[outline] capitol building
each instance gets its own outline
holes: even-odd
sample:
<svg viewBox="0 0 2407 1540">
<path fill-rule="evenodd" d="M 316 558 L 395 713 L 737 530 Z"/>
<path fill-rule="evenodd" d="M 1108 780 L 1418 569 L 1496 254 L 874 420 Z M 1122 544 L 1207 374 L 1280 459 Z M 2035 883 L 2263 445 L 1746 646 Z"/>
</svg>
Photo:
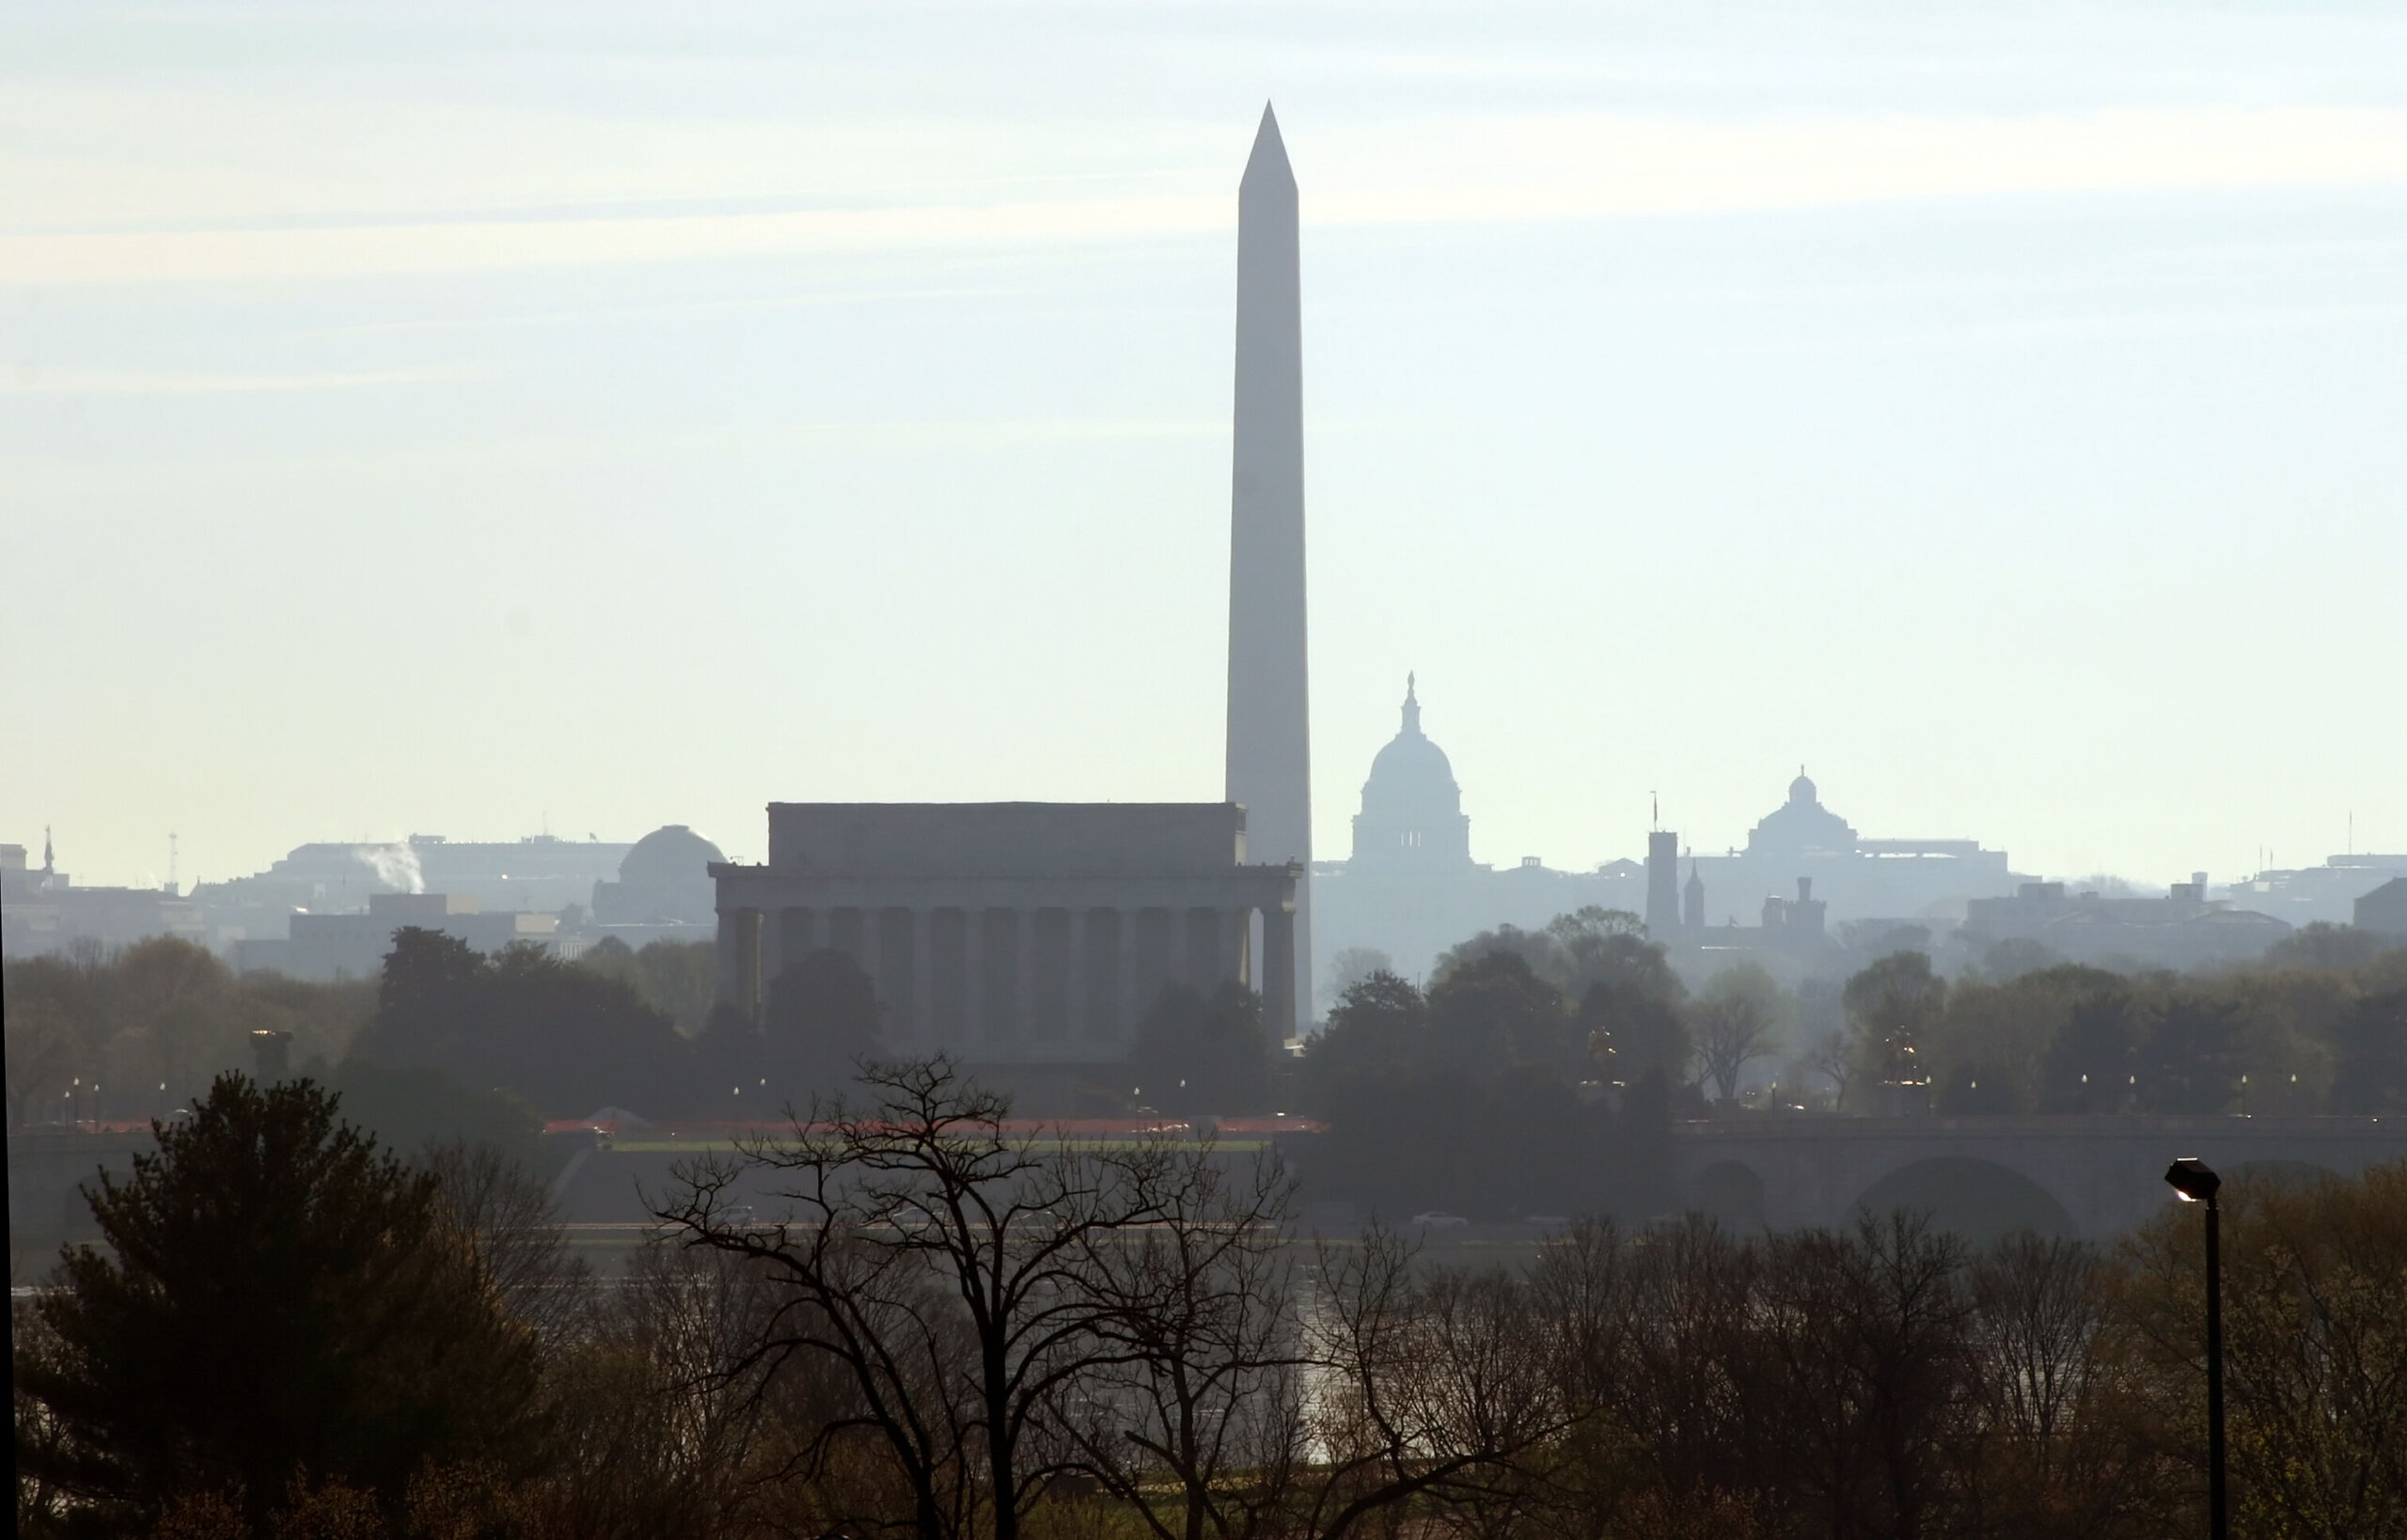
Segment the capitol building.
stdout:
<svg viewBox="0 0 2407 1540">
<path fill-rule="evenodd" d="M 1408 676 L 1398 732 L 1375 756 L 1354 820 L 1349 859 L 1314 863 L 1312 879 L 1316 971 L 1326 981 L 1340 951 L 1360 947 L 1383 951 L 1405 976 L 1423 979 L 1439 954 L 1482 930 L 1508 924 L 1534 930 L 1561 914 L 1594 905 L 1648 917 L 1652 936 L 1675 948 L 1796 948 L 1795 917 L 1810 913 L 1817 943 L 1828 924 L 1883 919 L 1942 926 L 1960 919 L 1967 900 L 2012 894 L 2022 878 L 2010 872 L 2007 856 L 1967 839 L 1868 839 L 1821 802 L 1816 783 L 1800 771 L 1783 802 L 1755 825 L 1743 844 L 1714 854 L 1690 854 L 1675 834 L 1658 833 L 1648 843 L 1659 867 L 1679 851 L 1677 868 L 1658 873 L 1658 903 L 1649 905 L 1649 867 L 1637 859 L 1616 859 L 1586 872 L 1555 871 L 1534 856 L 1502 867 L 1474 860 L 1462 793 L 1445 751 L 1424 731 L 1416 685 Z M 1675 888 L 1679 902 L 1666 910 L 1660 894 Z"/>
</svg>

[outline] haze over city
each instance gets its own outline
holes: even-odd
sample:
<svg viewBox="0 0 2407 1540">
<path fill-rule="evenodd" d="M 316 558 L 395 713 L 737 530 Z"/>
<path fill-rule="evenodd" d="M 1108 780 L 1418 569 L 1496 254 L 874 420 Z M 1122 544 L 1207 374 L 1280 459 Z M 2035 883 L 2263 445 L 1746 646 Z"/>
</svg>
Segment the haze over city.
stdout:
<svg viewBox="0 0 2407 1540">
<path fill-rule="evenodd" d="M 91 4 L 0 13 L 0 697 L 13 733 L 0 821 L 15 1528 L 31 1540 L 785 1540 L 800 1535 L 966 1540 L 2165 1540 L 2407 1534 L 2407 14 L 2395 4 L 1056 5 Z"/>
<path fill-rule="evenodd" d="M 635 835 L 674 819 L 756 860 L 767 800 L 1204 800 L 1221 794 L 1235 175 L 1265 98 L 1275 101 L 1300 189 L 1315 854 L 1338 855 L 1408 669 L 1452 758 L 1480 859 L 1576 869 L 1642 853 L 1651 794 L 1699 851 L 1740 843 L 1801 764 L 1867 834 L 1976 838 L 2033 874 L 2226 875 L 2407 844 L 2406 604 L 2407 21 L 2380 7 L 1643 8 L 1556 9 L 732 8 L 673 21 L 632 7 L 156 10 L 95 5 L 0 18 L 0 558 L 11 578 L 0 696 L 21 743 L 0 794 L 8 840 L 53 826 L 79 882 L 157 883 L 175 830 L 184 881 L 255 872 L 304 839 Z"/>
</svg>

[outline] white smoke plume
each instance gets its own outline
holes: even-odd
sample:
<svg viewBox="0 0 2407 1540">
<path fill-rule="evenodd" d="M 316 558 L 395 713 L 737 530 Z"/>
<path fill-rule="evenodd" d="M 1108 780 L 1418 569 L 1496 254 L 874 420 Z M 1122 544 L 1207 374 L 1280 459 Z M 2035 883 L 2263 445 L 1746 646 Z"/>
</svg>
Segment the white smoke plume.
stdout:
<svg viewBox="0 0 2407 1540">
<path fill-rule="evenodd" d="M 355 856 L 372 870 L 381 883 L 413 894 L 425 892 L 425 881 L 419 859 L 414 848 L 403 842 L 385 845 L 361 846 L 354 848 Z"/>
</svg>

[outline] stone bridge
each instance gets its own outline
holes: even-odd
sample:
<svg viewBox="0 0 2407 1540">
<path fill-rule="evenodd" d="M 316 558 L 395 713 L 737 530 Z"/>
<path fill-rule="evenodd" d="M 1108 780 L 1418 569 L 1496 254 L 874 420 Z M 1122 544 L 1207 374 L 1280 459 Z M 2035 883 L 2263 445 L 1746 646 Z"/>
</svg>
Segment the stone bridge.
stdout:
<svg viewBox="0 0 2407 1540">
<path fill-rule="evenodd" d="M 1673 1129 L 1674 1174 L 1682 1205 L 1741 1227 L 1788 1228 L 1845 1224 L 1857 1209 L 1929 1208 L 1940 1224 L 1977 1237 L 2022 1227 L 2068 1235 L 2104 1236 L 2132 1227 L 2174 1200 L 2162 1176 L 2172 1159 L 2196 1155 L 2224 1174 L 2303 1175 L 2314 1171 L 2352 1176 L 2368 1166 L 2407 1157 L 2407 1118 L 2190 1116 L 1929 1116 L 1875 1119 L 1803 1116 L 1687 1123 Z"/>
</svg>

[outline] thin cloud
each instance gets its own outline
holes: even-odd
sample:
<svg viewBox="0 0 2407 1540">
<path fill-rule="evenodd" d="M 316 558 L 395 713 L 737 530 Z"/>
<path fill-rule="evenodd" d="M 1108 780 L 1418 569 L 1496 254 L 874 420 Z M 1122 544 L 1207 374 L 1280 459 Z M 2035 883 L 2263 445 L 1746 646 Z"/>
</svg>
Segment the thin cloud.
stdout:
<svg viewBox="0 0 2407 1540">
<path fill-rule="evenodd" d="M 1582 114 L 1340 126 L 1319 142 L 1299 141 L 1307 223 L 1317 227 L 1550 221 L 1776 211 L 1919 199 L 2407 182 L 2407 111 L 2287 108 L 1970 117 L 1888 115 L 1744 122 Z M 1226 194 L 576 218 L 433 219 L 329 228 L 51 232 L 0 236 L 0 285 L 284 281 L 687 261 L 795 254 L 1092 243 L 1225 232 L 1234 223 L 1233 200 Z"/>
<path fill-rule="evenodd" d="M 55 369 L 24 365 L 12 370 L 0 370 L 0 395 L 33 396 L 191 396 L 330 390 L 448 384 L 473 377 L 476 371 L 456 367 L 427 368 L 310 374 L 259 374 Z"/>
</svg>

